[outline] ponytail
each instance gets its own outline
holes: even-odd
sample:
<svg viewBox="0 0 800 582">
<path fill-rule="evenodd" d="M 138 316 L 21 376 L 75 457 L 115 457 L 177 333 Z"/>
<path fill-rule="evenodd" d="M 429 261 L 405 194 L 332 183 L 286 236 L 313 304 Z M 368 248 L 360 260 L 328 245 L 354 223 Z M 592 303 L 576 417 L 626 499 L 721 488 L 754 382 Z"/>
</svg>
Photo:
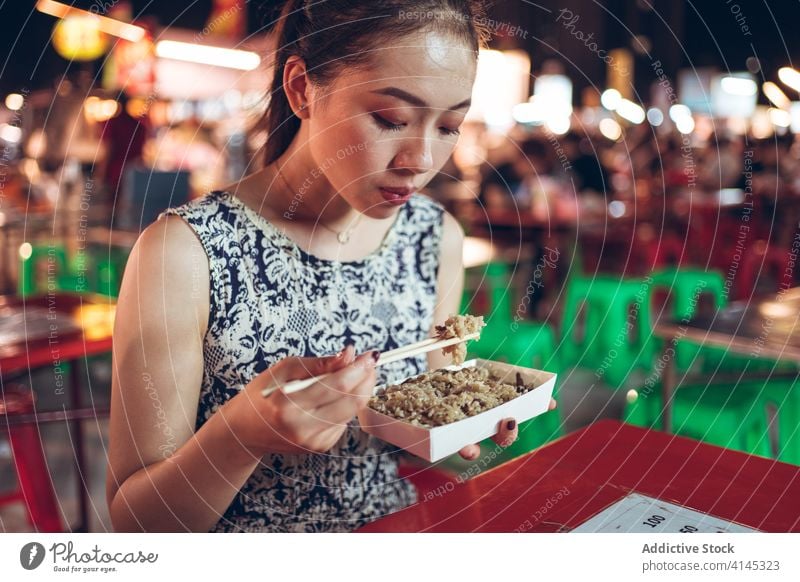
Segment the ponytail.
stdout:
<svg viewBox="0 0 800 582">
<path fill-rule="evenodd" d="M 269 165 L 281 156 L 288 148 L 300 128 L 300 120 L 293 112 L 283 85 L 283 70 L 290 55 L 297 54 L 298 41 L 305 16 L 304 8 L 305 0 L 292 0 L 286 2 L 278 17 L 276 26 L 277 46 L 273 77 L 269 97 L 269 104 L 262 121 L 269 133 L 264 148 L 264 164 Z"/>
</svg>

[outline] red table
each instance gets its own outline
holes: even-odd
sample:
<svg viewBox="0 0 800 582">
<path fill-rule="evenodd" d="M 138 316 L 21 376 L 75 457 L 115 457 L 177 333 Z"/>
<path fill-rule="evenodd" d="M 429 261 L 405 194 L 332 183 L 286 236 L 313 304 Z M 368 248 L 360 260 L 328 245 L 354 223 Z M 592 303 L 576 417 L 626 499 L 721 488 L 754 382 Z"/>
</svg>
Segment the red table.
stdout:
<svg viewBox="0 0 800 582">
<path fill-rule="evenodd" d="M 108 407 L 83 406 L 80 389 L 80 365 L 85 358 L 110 352 L 112 348 L 112 335 L 115 299 L 97 295 L 56 292 L 27 298 L 12 296 L 0 296 L 0 315 L 5 308 L 24 309 L 26 330 L 35 324 L 34 318 L 40 318 L 43 310 L 47 313 L 47 321 L 54 324 L 52 337 L 26 337 L 18 342 L 0 343 L 0 376 L 4 382 L 26 374 L 33 369 L 47 367 L 53 368 L 63 363 L 70 363 L 68 379 L 65 384 L 69 391 L 69 406 L 62 409 L 10 416 L 3 419 L 9 424 L 55 422 L 70 422 L 75 456 L 77 487 L 79 494 L 79 523 L 69 529 L 78 532 L 88 530 L 88 504 L 86 464 L 83 438 L 79 423 L 82 419 L 91 419 L 108 415 Z M 68 317 L 77 327 L 59 323 Z"/>
<path fill-rule="evenodd" d="M 548 532 L 569 531 L 632 491 L 681 505 L 767 532 L 800 532 L 800 467 L 704 444 L 698 441 L 632 426 L 610 420 L 603 420 L 566 436 L 522 457 L 463 482 L 435 480 L 429 470 L 413 476 L 411 480 L 421 485 L 417 504 L 371 523 L 358 530 L 365 532 Z"/>
<path fill-rule="evenodd" d="M 111 327 L 115 306 L 115 299 L 98 295 L 57 292 L 51 295 L 46 294 L 23 298 L 12 296 L 0 296 L 0 312 L 7 307 L 21 309 L 33 308 L 46 309 L 54 314 L 53 322 L 57 323 L 61 317 L 67 316 L 76 321 L 80 329 L 64 331 L 56 327 L 55 341 L 45 338 L 28 339 L 10 344 L 0 343 L 0 374 L 5 378 L 13 374 L 44 366 L 52 366 L 55 360 L 68 361 L 109 352 L 112 346 Z"/>
</svg>

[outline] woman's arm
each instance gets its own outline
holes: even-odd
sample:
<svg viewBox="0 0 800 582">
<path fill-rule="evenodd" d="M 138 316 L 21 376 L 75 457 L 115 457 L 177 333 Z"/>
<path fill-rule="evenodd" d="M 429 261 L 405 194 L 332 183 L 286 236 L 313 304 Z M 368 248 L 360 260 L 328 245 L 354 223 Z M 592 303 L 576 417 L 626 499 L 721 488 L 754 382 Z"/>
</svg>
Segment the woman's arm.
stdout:
<svg viewBox="0 0 800 582">
<path fill-rule="evenodd" d="M 115 323 L 112 395 L 107 496 L 112 522 L 116 531 L 208 531 L 220 518 L 267 452 L 295 454 L 328 451 L 340 438 L 350 421 L 366 404 L 375 386 L 377 352 L 363 354 L 357 358 L 350 347 L 337 356 L 318 358 L 285 357 L 254 378 L 194 432 L 203 368 L 203 344 L 209 312 L 209 273 L 206 255 L 191 229 L 179 218 L 169 217 L 148 228 L 137 243 L 125 272 Z M 330 376 L 297 394 L 287 395 L 279 390 L 267 398 L 260 396 L 263 388 L 330 372 Z"/>
<path fill-rule="evenodd" d="M 215 415 L 195 434 L 194 429 L 203 370 L 203 343 L 209 312 L 209 270 L 204 250 L 189 226 L 178 217 L 168 217 L 147 228 L 138 241 L 130 257 L 121 288 L 114 329 L 112 394 L 107 498 L 112 522 L 116 531 L 207 531 L 224 512 L 257 463 L 232 437 L 222 415 Z"/>
</svg>

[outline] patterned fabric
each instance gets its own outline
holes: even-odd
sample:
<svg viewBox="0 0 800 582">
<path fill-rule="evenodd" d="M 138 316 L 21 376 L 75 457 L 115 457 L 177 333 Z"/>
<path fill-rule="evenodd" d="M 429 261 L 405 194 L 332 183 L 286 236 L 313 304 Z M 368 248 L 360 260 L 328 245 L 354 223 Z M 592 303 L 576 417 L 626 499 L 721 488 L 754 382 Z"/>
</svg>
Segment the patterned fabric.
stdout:
<svg viewBox="0 0 800 582">
<path fill-rule="evenodd" d="M 198 430 L 215 411 L 267 367 L 288 356 L 324 356 L 336 353 L 351 339 L 358 353 L 371 349 L 385 351 L 426 338 L 433 322 L 443 214 L 440 204 L 418 194 L 402 207 L 380 248 L 362 260 L 346 262 L 323 260 L 307 253 L 261 215 L 227 192 L 212 192 L 206 196 L 164 213 L 180 215 L 194 230 L 208 255 L 211 281 L 208 330 L 204 342 L 204 371 L 196 425 Z M 267 454 L 212 531 L 262 531 L 285 532 L 347 531 L 415 502 L 415 493 L 411 485 L 397 476 L 397 449 L 362 432 L 354 419 L 336 445 L 325 454 L 291 455 Z M 378 368 L 378 383 L 393 382 L 428 369 L 424 355 Z"/>
</svg>

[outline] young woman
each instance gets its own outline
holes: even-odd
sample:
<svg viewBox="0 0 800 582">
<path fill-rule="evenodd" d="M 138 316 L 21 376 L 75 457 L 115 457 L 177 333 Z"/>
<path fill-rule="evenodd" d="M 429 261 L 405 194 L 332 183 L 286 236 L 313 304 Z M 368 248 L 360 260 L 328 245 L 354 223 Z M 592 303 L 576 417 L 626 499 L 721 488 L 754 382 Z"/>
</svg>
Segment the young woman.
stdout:
<svg viewBox="0 0 800 582">
<path fill-rule="evenodd" d="M 269 133 L 264 168 L 235 184 L 171 211 L 143 233 L 131 256 L 120 295 L 114 337 L 114 374 L 107 493 L 113 526 L 121 531 L 339 531 L 352 529 L 415 501 L 414 489 L 397 475 L 396 449 L 361 432 L 354 417 L 378 383 L 391 382 L 447 363 L 441 354 L 412 358 L 376 369 L 377 353 L 421 340 L 458 308 L 462 289 L 462 230 L 440 205 L 414 192 L 425 186 L 450 157 L 470 102 L 478 49 L 486 41 L 478 2 L 449 0 L 360 2 L 343 1 L 286 2 L 278 21 L 275 75 L 266 120 Z M 264 387 L 332 371 L 333 376 L 299 393 L 259 395 Z M 496 441 L 506 444 L 517 438 L 514 420 L 502 423 Z M 477 457 L 476 445 L 461 451 L 466 458 Z"/>
</svg>

